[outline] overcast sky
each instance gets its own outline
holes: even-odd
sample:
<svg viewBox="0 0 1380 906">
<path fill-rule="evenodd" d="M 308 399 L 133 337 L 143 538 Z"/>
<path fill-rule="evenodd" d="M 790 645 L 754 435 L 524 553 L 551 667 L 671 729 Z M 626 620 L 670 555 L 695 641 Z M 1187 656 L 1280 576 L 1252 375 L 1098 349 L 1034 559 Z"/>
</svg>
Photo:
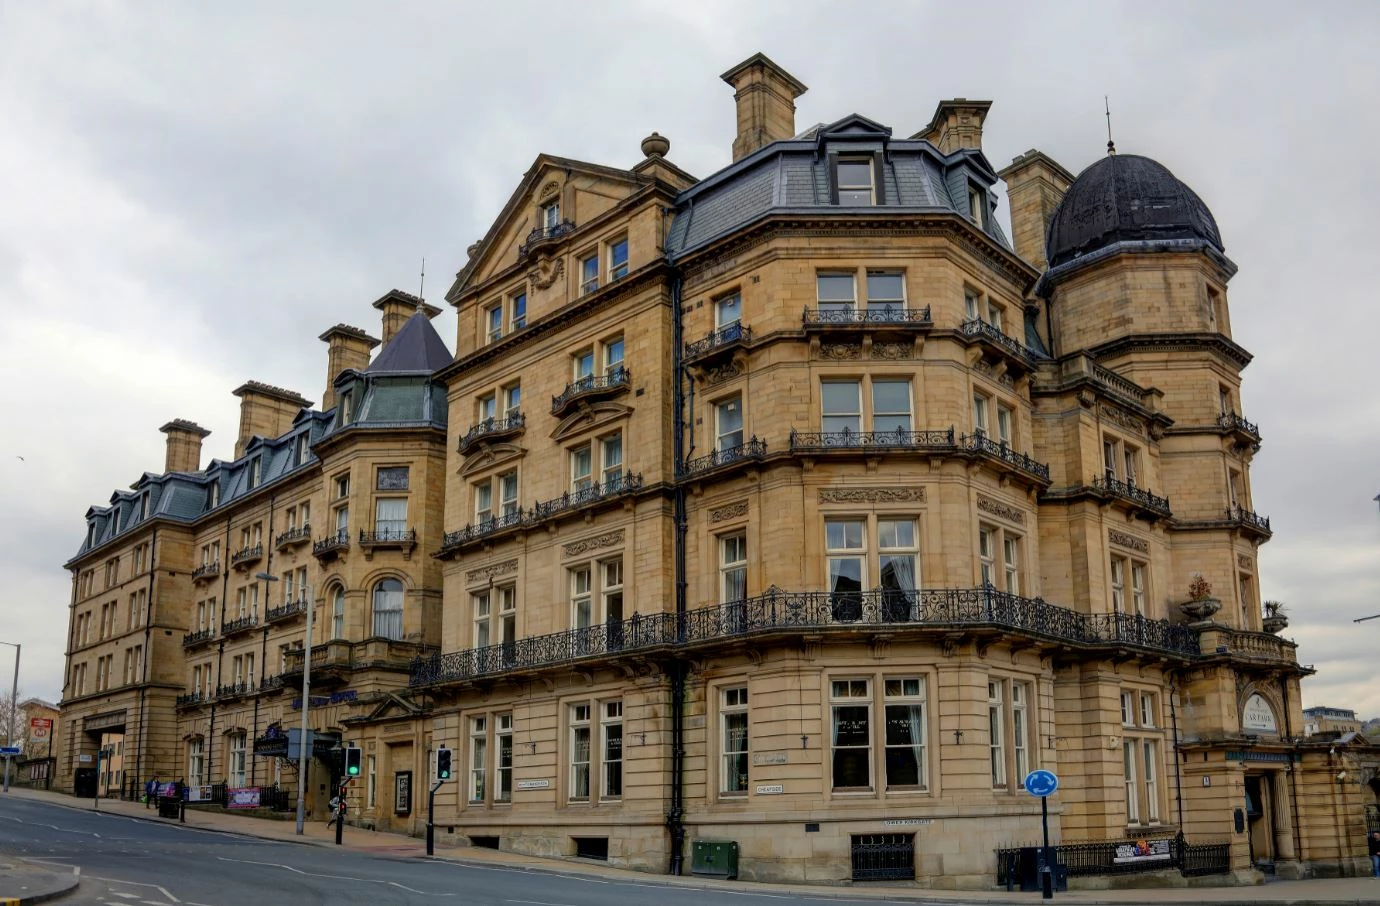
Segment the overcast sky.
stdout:
<svg viewBox="0 0 1380 906">
<path fill-rule="evenodd" d="M 760 50 L 811 87 L 798 103 L 798 128 L 858 111 L 908 136 L 926 124 L 940 98 L 993 99 L 983 147 L 997 169 L 1030 147 L 1045 151 L 1076 174 L 1104 153 L 1103 95 L 1110 95 L 1117 148 L 1157 158 L 1196 190 L 1216 214 L 1229 255 L 1241 268 L 1229 291 L 1235 339 L 1256 355 L 1244 378 L 1244 413 L 1265 435 L 1252 475 L 1254 503 L 1276 529 L 1261 555 L 1263 596 L 1288 602 L 1300 660 L 1320 670 L 1304 687 L 1304 703 L 1356 708 L 1364 716 L 1380 716 L 1380 621 L 1353 625 L 1352 618 L 1380 612 L 1380 399 L 1374 389 L 1380 278 L 1375 232 L 1380 3 L 778 3 L 708 0 L 685 3 L 160 2 L 0 3 L 0 535 L 0 641 L 23 643 L 23 691 L 59 698 L 71 581 L 61 566 L 79 547 L 85 510 L 163 464 L 163 422 L 187 417 L 212 430 L 202 459 L 231 457 L 239 409 L 229 391 L 251 377 L 321 400 L 327 356 L 317 334 L 340 321 L 379 330 L 371 301 L 393 286 L 416 292 L 421 259 L 427 259 L 426 296 L 436 302 L 539 151 L 623 167 L 639 161 L 639 140 L 655 129 L 673 141 L 669 159 L 700 177 L 728 164 L 735 127 L 733 94 L 717 75 Z M 453 349 L 455 316 L 448 310 L 436 324 Z M 0 646 L 0 678 L 10 676 L 12 650 Z"/>
</svg>

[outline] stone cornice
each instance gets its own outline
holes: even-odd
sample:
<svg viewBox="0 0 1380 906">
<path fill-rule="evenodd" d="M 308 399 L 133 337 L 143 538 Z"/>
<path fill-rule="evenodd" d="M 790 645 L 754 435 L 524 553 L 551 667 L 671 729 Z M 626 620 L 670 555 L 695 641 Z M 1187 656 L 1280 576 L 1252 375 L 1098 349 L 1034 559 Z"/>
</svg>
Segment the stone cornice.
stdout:
<svg viewBox="0 0 1380 906">
<path fill-rule="evenodd" d="M 1186 350 L 1204 350 L 1217 354 L 1240 369 L 1246 367 L 1254 357 L 1243 347 L 1223 335 L 1214 333 L 1183 333 L 1145 334 L 1133 335 L 1107 342 L 1088 350 L 1090 354 L 1099 359 L 1137 352 L 1178 352 Z"/>
</svg>

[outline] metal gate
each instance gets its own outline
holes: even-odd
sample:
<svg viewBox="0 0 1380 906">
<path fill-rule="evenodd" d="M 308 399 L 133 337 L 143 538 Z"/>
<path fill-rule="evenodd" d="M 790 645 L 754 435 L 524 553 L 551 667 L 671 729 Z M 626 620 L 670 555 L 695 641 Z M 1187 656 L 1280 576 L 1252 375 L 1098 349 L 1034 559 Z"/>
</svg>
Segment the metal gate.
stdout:
<svg viewBox="0 0 1380 906">
<path fill-rule="evenodd" d="M 859 881 L 900 880 L 915 880 L 914 834 L 868 834 L 852 836 L 851 854 L 852 880 Z"/>
</svg>

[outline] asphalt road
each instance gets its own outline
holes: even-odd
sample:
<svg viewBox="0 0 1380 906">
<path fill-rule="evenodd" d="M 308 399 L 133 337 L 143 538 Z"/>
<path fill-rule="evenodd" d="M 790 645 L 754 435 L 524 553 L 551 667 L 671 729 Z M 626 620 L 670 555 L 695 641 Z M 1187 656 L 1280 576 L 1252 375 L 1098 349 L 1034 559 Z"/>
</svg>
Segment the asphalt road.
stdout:
<svg viewBox="0 0 1380 906">
<path fill-rule="evenodd" d="M 832 904 L 916 904 L 916 899 L 863 899 L 825 895 L 792 897 L 779 893 L 678 887 L 659 882 L 654 876 L 633 876 L 624 881 L 557 872 L 470 865 L 413 858 L 393 858 L 301 844 L 270 841 L 16 799 L 0 798 L 0 853 L 67 866 L 81 866 L 81 889 L 63 903 L 142 904 L 146 906 L 228 906 L 236 904 L 309 906 L 313 904 L 386 906 L 417 903 L 483 906 L 704 906 L 708 904 L 768 906 L 769 901 Z"/>
</svg>

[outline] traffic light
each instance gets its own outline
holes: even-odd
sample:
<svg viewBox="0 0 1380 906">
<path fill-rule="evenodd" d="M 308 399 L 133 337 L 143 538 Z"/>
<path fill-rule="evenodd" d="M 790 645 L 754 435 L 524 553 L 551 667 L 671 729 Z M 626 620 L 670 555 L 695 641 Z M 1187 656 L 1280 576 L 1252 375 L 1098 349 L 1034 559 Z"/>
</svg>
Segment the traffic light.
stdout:
<svg viewBox="0 0 1380 906">
<path fill-rule="evenodd" d="M 437 776 L 439 780 L 448 780 L 451 776 L 451 765 L 452 753 L 450 749 L 444 747 L 437 750 Z"/>
<path fill-rule="evenodd" d="M 350 746 L 345 749 L 345 770 L 346 776 L 351 778 L 358 777 L 361 772 L 361 748 L 354 746 Z"/>
</svg>

